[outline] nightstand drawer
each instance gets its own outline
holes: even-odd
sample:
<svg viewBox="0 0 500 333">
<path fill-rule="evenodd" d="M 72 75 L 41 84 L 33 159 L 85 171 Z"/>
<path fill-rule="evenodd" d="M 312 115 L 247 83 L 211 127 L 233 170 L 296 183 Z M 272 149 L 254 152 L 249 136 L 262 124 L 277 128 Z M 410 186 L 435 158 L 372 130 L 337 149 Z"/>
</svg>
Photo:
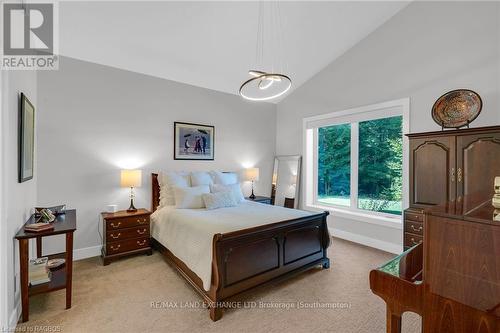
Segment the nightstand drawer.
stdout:
<svg viewBox="0 0 500 333">
<path fill-rule="evenodd" d="M 146 237 L 131 239 L 126 240 L 107 243 L 106 248 L 106 254 L 111 255 L 128 251 L 136 250 L 137 249 L 146 248 L 150 246 L 150 240 L 149 235 Z"/>
<path fill-rule="evenodd" d="M 149 224 L 146 225 L 132 228 L 122 229 L 107 231 L 106 236 L 106 242 L 113 242 L 133 238 L 150 236 Z"/>
<path fill-rule="evenodd" d="M 404 240 L 404 246 L 406 246 L 410 247 L 418 244 L 423 242 L 423 237 L 418 235 L 406 232 L 405 231 Z"/>
<path fill-rule="evenodd" d="M 106 224 L 107 228 L 108 231 L 134 227 L 149 226 L 149 216 L 143 215 L 141 216 L 125 217 L 117 219 L 112 219 L 106 220 Z"/>
<path fill-rule="evenodd" d="M 413 221 L 405 220 L 404 224 L 405 230 L 405 232 L 411 233 L 422 236 L 423 234 L 423 223 Z"/>
</svg>

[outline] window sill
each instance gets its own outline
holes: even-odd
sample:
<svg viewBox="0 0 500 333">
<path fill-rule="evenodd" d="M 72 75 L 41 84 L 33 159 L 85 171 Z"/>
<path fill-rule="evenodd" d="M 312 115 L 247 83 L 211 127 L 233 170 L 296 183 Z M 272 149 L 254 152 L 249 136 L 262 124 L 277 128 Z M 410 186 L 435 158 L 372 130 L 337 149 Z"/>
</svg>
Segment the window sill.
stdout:
<svg viewBox="0 0 500 333">
<path fill-rule="evenodd" d="M 326 211 L 330 212 L 332 216 L 337 217 L 347 218 L 366 223 L 378 225 L 403 230 L 402 216 L 392 217 L 381 216 L 379 215 L 348 210 L 335 207 L 320 205 L 312 205 L 310 204 L 305 206 L 306 209 Z"/>
</svg>

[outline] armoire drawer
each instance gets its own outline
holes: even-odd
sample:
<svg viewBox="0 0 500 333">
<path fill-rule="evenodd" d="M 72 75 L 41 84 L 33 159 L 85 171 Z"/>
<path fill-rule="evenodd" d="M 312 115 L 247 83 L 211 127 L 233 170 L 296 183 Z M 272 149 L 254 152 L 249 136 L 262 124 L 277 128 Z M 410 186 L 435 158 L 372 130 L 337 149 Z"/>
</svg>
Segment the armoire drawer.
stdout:
<svg viewBox="0 0 500 333">
<path fill-rule="evenodd" d="M 424 214 L 413 210 L 406 210 L 404 213 L 404 219 L 407 220 L 419 222 L 423 222 L 424 216 Z"/>
<path fill-rule="evenodd" d="M 405 232 L 414 234 L 418 235 L 423 236 L 423 223 L 413 221 L 405 220 L 404 222 L 404 226 Z"/>
<path fill-rule="evenodd" d="M 404 246 L 407 247 L 411 247 L 418 244 L 423 242 L 423 236 L 418 235 L 406 232 L 405 231 L 404 240 Z"/>
</svg>

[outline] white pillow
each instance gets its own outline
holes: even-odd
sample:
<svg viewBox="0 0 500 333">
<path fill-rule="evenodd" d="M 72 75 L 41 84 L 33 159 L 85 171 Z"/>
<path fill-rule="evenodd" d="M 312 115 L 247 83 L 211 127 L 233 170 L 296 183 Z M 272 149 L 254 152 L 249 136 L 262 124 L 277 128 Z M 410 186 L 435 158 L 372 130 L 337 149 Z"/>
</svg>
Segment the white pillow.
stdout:
<svg viewBox="0 0 500 333">
<path fill-rule="evenodd" d="M 215 180 L 215 184 L 229 185 L 238 183 L 238 176 L 237 174 L 232 172 L 230 173 L 223 173 L 219 171 L 211 171 L 212 175 L 213 175 Z"/>
<path fill-rule="evenodd" d="M 192 172 L 190 176 L 191 178 L 191 185 L 194 186 L 206 185 L 210 185 L 214 183 L 212 176 L 207 172 Z"/>
<path fill-rule="evenodd" d="M 237 206 L 237 202 L 232 193 L 228 191 L 212 193 L 202 194 L 202 198 L 205 204 L 206 208 L 210 210 L 215 209 L 227 207 L 232 207 Z"/>
<path fill-rule="evenodd" d="M 161 207 L 175 205 L 175 198 L 174 194 L 173 187 L 189 187 L 191 186 L 189 174 L 184 172 L 166 172 L 159 175 L 158 179 L 160 187 L 160 202 L 159 206 Z"/>
<path fill-rule="evenodd" d="M 238 184 L 225 185 L 221 184 L 214 184 L 209 186 L 212 193 L 226 192 L 230 192 L 233 196 L 237 203 L 241 203 L 245 200 L 240 185 Z"/>
<path fill-rule="evenodd" d="M 174 187 L 175 199 L 175 207 L 181 209 L 192 209 L 205 208 L 205 205 L 203 201 L 202 196 L 204 194 L 210 193 L 210 189 L 208 185 L 200 185 L 202 186 L 190 187 Z"/>
</svg>

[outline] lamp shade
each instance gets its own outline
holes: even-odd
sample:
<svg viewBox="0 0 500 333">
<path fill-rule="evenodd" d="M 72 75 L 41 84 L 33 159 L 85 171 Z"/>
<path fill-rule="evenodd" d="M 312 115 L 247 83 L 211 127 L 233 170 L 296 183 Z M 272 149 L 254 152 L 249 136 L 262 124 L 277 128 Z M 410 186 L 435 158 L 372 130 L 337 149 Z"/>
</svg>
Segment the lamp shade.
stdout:
<svg viewBox="0 0 500 333">
<path fill-rule="evenodd" d="M 140 170 L 122 170 L 121 173 L 121 187 L 140 187 L 142 184 L 142 171 Z"/>
<path fill-rule="evenodd" d="M 244 177 L 245 175 L 245 180 L 250 181 L 258 181 L 259 179 L 259 168 L 246 168 L 248 169 L 245 169 Z"/>
</svg>

